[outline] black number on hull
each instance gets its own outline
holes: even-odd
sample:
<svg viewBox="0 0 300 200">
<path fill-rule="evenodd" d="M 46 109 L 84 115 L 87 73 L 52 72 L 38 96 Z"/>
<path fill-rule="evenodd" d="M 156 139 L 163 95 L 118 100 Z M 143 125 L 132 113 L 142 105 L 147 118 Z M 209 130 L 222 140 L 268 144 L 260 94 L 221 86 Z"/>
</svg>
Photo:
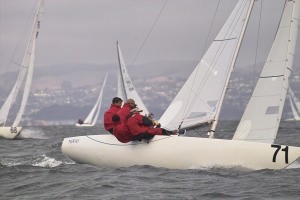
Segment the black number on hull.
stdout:
<svg viewBox="0 0 300 200">
<path fill-rule="evenodd" d="M 11 127 L 10 130 L 11 133 L 17 133 L 17 127 Z"/>
<path fill-rule="evenodd" d="M 274 152 L 272 161 L 275 162 L 276 162 L 276 158 L 278 153 L 281 148 L 281 145 L 277 145 L 273 144 L 271 146 L 272 148 L 276 148 L 275 152 Z M 288 146 L 284 146 L 286 147 L 281 150 L 285 152 L 285 163 L 288 163 L 288 151 L 289 147 Z"/>
</svg>

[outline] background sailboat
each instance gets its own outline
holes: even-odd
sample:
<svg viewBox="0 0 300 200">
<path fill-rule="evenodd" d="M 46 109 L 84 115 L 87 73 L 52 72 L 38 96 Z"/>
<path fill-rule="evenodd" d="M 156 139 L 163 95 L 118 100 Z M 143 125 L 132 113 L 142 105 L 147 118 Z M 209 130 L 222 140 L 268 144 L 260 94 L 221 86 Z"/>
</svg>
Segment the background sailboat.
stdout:
<svg viewBox="0 0 300 200">
<path fill-rule="evenodd" d="M 188 128 L 211 122 L 217 120 L 227 86 L 236 58 L 248 19 L 249 11 L 249 1 L 239 1 L 233 11 L 204 55 L 196 67 L 183 86 L 159 120 L 163 127 L 171 130 L 175 130 L 181 128 Z"/>
<path fill-rule="evenodd" d="M 296 147 L 285 145 L 273 144 L 277 134 L 279 124 L 281 117 L 283 104 L 287 93 L 288 81 L 291 66 L 293 65 L 293 59 L 299 23 L 300 11 L 300 0 L 295 1 L 286 1 L 281 21 L 273 45 L 248 105 L 232 140 L 182 136 L 173 135 L 171 136 L 155 136 L 151 141 L 145 142 L 130 142 L 125 144 L 121 143 L 112 135 L 94 135 L 70 137 L 63 140 L 62 147 L 62 152 L 74 160 L 80 163 L 87 163 L 99 166 L 103 166 L 126 167 L 136 165 L 149 165 L 160 167 L 182 169 L 212 167 L 242 167 L 254 170 L 263 169 L 283 169 L 295 162 L 300 156 L 300 147 Z M 237 4 L 247 3 L 249 14 L 255 0 L 240 0 Z"/>
<path fill-rule="evenodd" d="M 141 98 L 138 94 L 128 73 L 128 71 L 122 54 L 120 46 L 118 40 L 117 42 L 117 49 L 119 68 L 120 72 L 118 76 L 118 93 L 117 91 L 118 96 L 122 98 L 125 101 L 130 98 L 134 99 L 138 107 L 143 110 L 142 114 L 149 114 L 149 112 Z"/>
<path fill-rule="evenodd" d="M 101 87 L 100 92 L 99 94 L 96 102 L 92 109 L 88 115 L 83 121 L 82 123 L 76 123 L 76 126 L 81 127 L 91 127 L 95 125 L 98 119 L 100 110 L 102 103 L 104 87 L 105 87 L 107 80 L 108 75 L 106 72 L 106 74 Z"/>
<path fill-rule="evenodd" d="M 33 73 L 35 56 L 35 52 L 36 40 L 38 36 L 40 24 L 39 18 L 40 14 L 41 1 L 40 1 L 36 12 L 34 18 L 34 20 L 31 32 L 22 62 L 16 82 L 6 100 L 2 106 L 0 110 L 0 125 L 1 123 L 0 132 L 0 136 L 8 139 L 12 139 L 16 137 L 21 133 L 22 127 L 19 125 L 26 106 L 29 95 Z M 21 88 L 23 88 L 23 94 L 19 110 L 14 121 L 10 126 L 7 122 L 9 112 L 15 102 Z"/>
</svg>

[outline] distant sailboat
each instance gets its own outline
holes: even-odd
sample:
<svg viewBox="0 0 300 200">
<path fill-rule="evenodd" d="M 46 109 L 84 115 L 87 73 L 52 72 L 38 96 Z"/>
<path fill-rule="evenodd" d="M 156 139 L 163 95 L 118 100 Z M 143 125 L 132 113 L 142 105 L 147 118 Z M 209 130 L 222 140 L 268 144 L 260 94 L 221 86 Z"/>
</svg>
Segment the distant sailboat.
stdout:
<svg viewBox="0 0 300 200">
<path fill-rule="evenodd" d="M 40 0 L 37 10 L 35 14 L 32 28 L 30 37 L 27 43 L 27 45 L 23 59 L 16 82 L 6 100 L 2 106 L 0 110 L 0 137 L 8 139 L 13 139 L 19 135 L 22 129 L 23 128 L 19 125 L 26 106 L 29 95 L 33 74 L 34 65 L 35 57 L 35 52 L 36 40 L 38 36 L 40 24 L 39 18 L 40 16 L 40 10 L 41 2 Z M 8 115 L 12 106 L 15 102 L 18 95 L 23 86 L 23 94 L 20 106 L 18 112 L 14 121 L 10 126 L 7 122 L 8 118 Z"/>
<path fill-rule="evenodd" d="M 289 85 L 288 93 L 288 97 L 290 105 L 292 110 L 293 118 L 292 120 L 296 121 L 300 121 L 300 103 L 299 99 L 295 96 L 294 92 L 290 86 Z"/>
<path fill-rule="evenodd" d="M 245 31 L 246 24 L 248 20 L 245 20 L 249 2 L 244 1 L 237 4 L 237 5 L 208 49 L 196 67 L 183 86 L 159 120 L 163 127 L 171 130 L 175 130 L 181 128 L 190 128 L 211 122 L 218 121 L 219 114 L 231 73 L 233 69 L 238 51 Z"/>
<path fill-rule="evenodd" d="M 95 126 L 96 123 L 98 119 L 101 106 L 103 97 L 103 93 L 105 85 L 106 85 L 108 74 L 106 73 L 104 80 L 101 87 L 100 92 L 99 94 L 96 102 L 92 109 L 86 118 L 81 122 L 76 123 L 76 126 L 79 127 L 90 127 Z"/>
<path fill-rule="evenodd" d="M 286 1 L 279 27 L 271 49 L 256 86 L 237 129 L 232 140 L 224 139 L 217 139 L 174 135 L 170 136 L 155 136 L 152 140 L 145 142 L 138 142 L 120 143 L 113 135 L 90 135 L 65 138 L 62 144 L 62 152 L 72 159 L 80 163 L 85 163 L 100 166 L 125 167 L 137 165 L 148 165 L 160 167 L 179 169 L 218 167 L 228 168 L 237 167 L 241 167 L 253 170 L 268 169 L 284 169 L 300 158 L 300 147 L 276 144 L 274 143 L 278 130 L 285 98 L 287 94 L 288 82 L 290 71 L 293 64 L 293 59 L 299 24 L 300 12 L 300 0 L 295 1 Z M 242 9 L 247 9 L 247 15 L 239 16 L 243 18 L 249 18 L 255 0 L 239 0 L 233 12 Z"/>
<path fill-rule="evenodd" d="M 141 98 L 138 94 L 128 73 L 127 69 L 121 50 L 121 49 L 119 44 L 117 40 L 117 49 L 119 68 L 120 72 L 118 76 L 118 96 L 122 98 L 125 101 L 130 98 L 134 99 L 138 107 L 143 110 L 142 114 L 149 114 L 149 112 Z"/>
</svg>

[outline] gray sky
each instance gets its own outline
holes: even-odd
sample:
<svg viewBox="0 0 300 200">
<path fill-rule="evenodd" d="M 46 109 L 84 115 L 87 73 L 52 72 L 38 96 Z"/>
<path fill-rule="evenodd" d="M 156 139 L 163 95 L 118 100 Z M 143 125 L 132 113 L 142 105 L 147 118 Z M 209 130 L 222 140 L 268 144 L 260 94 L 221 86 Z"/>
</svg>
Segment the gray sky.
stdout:
<svg viewBox="0 0 300 200">
<path fill-rule="evenodd" d="M 83 63 L 91 63 L 100 64 L 117 63 L 115 42 L 119 39 L 126 62 L 129 66 L 129 72 L 133 74 L 130 70 L 130 65 L 163 60 L 200 60 L 202 55 L 208 47 L 209 43 L 214 37 L 232 10 L 237 0 L 220 0 L 220 4 L 217 10 L 218 0 L 96 0 L 46 0 L 43 13 L 39 38 L 37 45 L 36 62 L 36 68 L 57 65 Z M 20 63 L 24 52 L 24 45 L 29 34 L 34 11 L 38 0 L 0 0 L 0 73 L 18 69 L 17 65 L 11 64 L 15 62 Z M 260 47 L 258 60 L 263 59 L 270 47 L 282 8 L 283 0 L 258 0 L 254 9 L 254 16 L 250 23 L 242 48 L 244 53 L 240 55 L 238 63 L 245 67 L 250 60 L 249 51 L 254 52 L 256 40 L 259 11 L 261 8 L 264 14 L 262 15 L 259 45 L 264 47 Z M 186 70 L 192 71 L 192 67 Z M 159 70 L 153 66 L 154 70 Z"/>
</svg>

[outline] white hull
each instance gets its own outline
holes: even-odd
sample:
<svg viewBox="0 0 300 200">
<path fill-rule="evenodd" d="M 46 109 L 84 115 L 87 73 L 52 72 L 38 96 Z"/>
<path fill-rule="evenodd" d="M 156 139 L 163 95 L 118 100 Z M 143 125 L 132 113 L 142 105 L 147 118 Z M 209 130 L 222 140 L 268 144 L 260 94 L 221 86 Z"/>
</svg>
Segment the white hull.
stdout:
<svg viewBox="0 0 300 200">
<path fill-rule="evenodd" d="M 149 165 L 157 167 L 162 167 L 174 169 L 190 169 L 199 168 L 222 167 L 228 168 L 235 167 L 242 167 L 255 170 L 264 169 L 281 169 L 285 168 L 299 158 L 300 154 L 300 147 L 295 147 L 289 146 L 287 151 L 282 151 L 286 149 L 286 145 L 279 145 L 280 149 L 276 155 L 274 163 L 273 160 L 277 148 L 271 146 L 271 144 L 232 140 L 216 139 L 176 136 L 155 136 L 150 143 L 140 142 L 120 143 L 113 135 L 89 135 L 76 137 L 64 138 L 62 145 L 62 152 L 73 160 L 79 163 L 85 163 L 100 166 L 127 167 L 137 165 Z"/>
<path fill-rule="evenodd" d="M 22 127 L 0 127 L 0 137 L 7 139 L 14 139 L 21 133 Z"/>
</svg>

